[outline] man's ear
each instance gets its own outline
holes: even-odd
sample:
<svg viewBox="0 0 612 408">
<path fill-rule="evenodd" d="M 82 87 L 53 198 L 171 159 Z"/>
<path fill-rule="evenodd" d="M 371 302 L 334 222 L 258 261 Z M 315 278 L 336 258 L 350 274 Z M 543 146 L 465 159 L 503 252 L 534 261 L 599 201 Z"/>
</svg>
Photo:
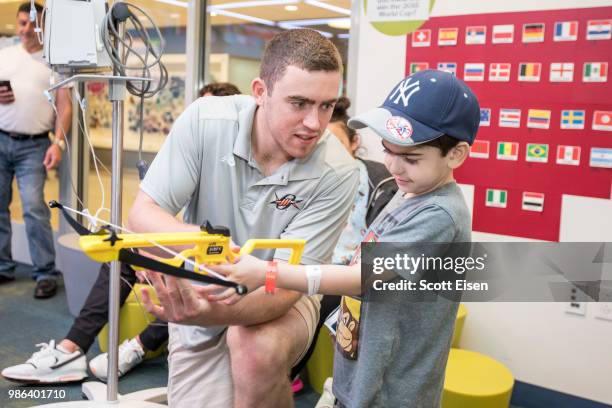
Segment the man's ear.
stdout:
<svg viewBox="0 0 612 408">
<path fill-rule="evenodd" d="M 256 101 L 257 105 L 262 106 L 263 104 L 264 98 L 267 94 L 267 88 L 265 83 L 263 79 L 258 77 L 252 80 L 251 87 L 252 95 Z"/>
<path fill-rule="evenodd" d="M 448 153 L 448 165 L 450 169 L 455 169 L 462 165 L 469 155 L 470 147 L 468 143 L 464 142 L 460 142 L 457 146 L 453 147 Z"/>
</svg>

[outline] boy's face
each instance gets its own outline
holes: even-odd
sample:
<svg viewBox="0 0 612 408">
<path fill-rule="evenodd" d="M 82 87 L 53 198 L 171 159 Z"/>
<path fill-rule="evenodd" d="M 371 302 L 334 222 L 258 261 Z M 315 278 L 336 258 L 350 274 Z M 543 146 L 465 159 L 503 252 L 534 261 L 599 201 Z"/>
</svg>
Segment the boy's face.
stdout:
<svg viewBox="0 0 612 408">
<path fill-rule="evenodd" d="M 337 98 L 341 76 L 341 72 L 307 71 L 294 66 L 288 66 L 283 76 L 274 83 L 272 92 L 268 91 L 262 80 L 258 89 L 255 79 L 253 92 L 258 104 L 262 108 L 263 118 L 267 131 L 275 141 L 276 145 L 290 158 L 302 158 L 308 156 L 314 149 L 318 141 L 324 132 L 330 120 Z"/>
<path fill-rule="evenodd" d="M 453 180 L 452 175 L 452 170 L 462 163 L 464 158 L 457 164 L 457 160 L 456 152 L 451 151 L 446 156 L 442 156 L 440 149 L 430 146 L 415 146 L 407 147 L 395 145 L 383 140 L 382 143 L 384 148 L 385 156 L 384 162 L 387 168 L 394 178 L 400 190 L 407 194 L 417 195 L 429 192 L 446 183 Z M 458 149 L 465 149 L 465 146 Z"/>
</svg>

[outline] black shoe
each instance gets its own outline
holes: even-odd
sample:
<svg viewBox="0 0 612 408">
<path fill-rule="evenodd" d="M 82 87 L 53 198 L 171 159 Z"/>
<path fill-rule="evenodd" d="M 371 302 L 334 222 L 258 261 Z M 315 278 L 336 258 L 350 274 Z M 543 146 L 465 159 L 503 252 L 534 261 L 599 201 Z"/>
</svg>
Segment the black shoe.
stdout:
<svg viewBox="0 0 612 408">
<path fill-rule="evenodd" d="M 15 278 L 11 276 L 0 275 L 0 284 L 7 283 L 15 280 Z"/>
<path fill-rule="evenodd" d="M 40 299 L 53 297 L 57 292 L 57 282 L 53 279 L 42 279 L 37 282 L 34 294 L 34 297 Z"/>
</svg>

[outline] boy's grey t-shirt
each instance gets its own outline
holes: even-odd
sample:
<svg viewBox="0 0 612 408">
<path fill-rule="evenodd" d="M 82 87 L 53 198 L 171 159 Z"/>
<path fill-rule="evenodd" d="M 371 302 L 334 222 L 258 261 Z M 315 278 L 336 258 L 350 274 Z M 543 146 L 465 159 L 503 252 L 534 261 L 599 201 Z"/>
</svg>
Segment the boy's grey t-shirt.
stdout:
<svg viewBox="0 0 612 408">
<path fill-rule="evenodd" d="M 444 374 L 454 327 L 458 303 L 441 297 L 432 302 L 416 302 L 405 292 L 381 291 L 370 296 L 363 302 L 351 297 L 343 297 L 338 324 L 334 371 L 333 393 L 344 406 L 351 408 L 398 407 L 439 407 L 443 385 Z M 413 242 L 426 243 L 471 242 L 471 218 L 460 188 L 453 181 L 425 195 L 404 199 L 400 190 L 374 222 L 366 234 L 363 242 Z M 354 261 L 360 262 L 359 254 Z"/>
</svg>

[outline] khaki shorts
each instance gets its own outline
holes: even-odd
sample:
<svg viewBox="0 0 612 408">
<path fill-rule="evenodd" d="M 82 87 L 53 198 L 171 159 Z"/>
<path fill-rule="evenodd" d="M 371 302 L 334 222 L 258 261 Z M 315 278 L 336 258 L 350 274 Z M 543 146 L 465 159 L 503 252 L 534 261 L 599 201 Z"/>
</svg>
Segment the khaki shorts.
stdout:
<svg viewBox="0 0 612 408">
<path fill-rule="evenodd" d="M 176 324 L 169 324 L 169 353 L 168 406 L 173 407 L 190 407 L 225 408 L 233 406 L 233 384 L 229 352 L 226 340 L 227 331 L 218 337 L 197 347 L 188 349 L 181 344 Z M 303 320 L 309 336 L 305 346 L 293 364 L 297 364 L 307 351 L 312 341 L 319 318 L 320 296 L 303 296 L 292 306 Z"/>
</svg>

